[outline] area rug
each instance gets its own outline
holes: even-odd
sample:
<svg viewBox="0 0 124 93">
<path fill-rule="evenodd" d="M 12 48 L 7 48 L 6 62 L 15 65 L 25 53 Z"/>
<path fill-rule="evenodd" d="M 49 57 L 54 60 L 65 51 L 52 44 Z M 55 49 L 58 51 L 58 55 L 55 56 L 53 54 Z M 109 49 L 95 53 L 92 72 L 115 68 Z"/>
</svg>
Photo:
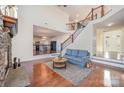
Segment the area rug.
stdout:
<svg viewBox="0 0 124 93">
<path fill-rule="evenodd" d="M 15 69 L 10 68 L 4 85 L 6 87 L 25 87 L 30 85 L 30 83 L 27 71 L 26 71 L 25 67 L 21 66 L 23 67 L 17 67 L 19 68 Z"/>
<path fill-rule="evenodd" d="M 82 81 L 90 74 L 92 70 L 87 68 L 82 68 L 78 66 L 73 64 L 67 63 L 66 69 L 64 68 L 59 69 L 61 68 L 54 68 L 53 70 L 53 62 L 48 62 L 47 64 L 50 69 L 51 69 L 66 79 L 72 82 L 73 85 L 78 86 L 81 82 Z"/>
</svg>

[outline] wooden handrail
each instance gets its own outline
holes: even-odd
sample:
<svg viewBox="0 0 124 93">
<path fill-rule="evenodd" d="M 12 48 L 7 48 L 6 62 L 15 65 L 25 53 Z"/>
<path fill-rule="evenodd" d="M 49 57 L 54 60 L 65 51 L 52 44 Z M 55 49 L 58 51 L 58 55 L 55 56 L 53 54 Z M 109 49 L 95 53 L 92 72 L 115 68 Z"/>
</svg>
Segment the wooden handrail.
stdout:
<svg viewBox="0 0 124 93">
<path fill-rule="evenodd" d="M 103 16 L 104 14 L 104 5 L 101 5 L 95 8 L 92 8 L 90 12 L 88 14 L 84 19 L 77 22 L 67 23 L 66 25 L 74 24 L 78 24 L 77 23 L 82 21 L 88 18 L 92 13 L 94 11 L 100 8 L 102 8 L 102 12 L 101 12 Z"/>
<path fill-rule="evenodd" d="M 92 8 L 95 10 L 99 8 L 103 7 L 103 5 L 101 5 L 95 8 Z"/>
<path fill-rule="evenodd" d="M 88 17 L 84 19 L 78 22 L 82 22 L 88 19 Z"/>
<path fill-rule="evenodd" d="M 89 18 L 89 16 L 92 12 L 92 9 L 87 16 L 86 15 L 85 20 L 88 16 Z"/>
<path fill-rule="evenodd" d="M 71 22 L 73 23 L 68 23 L 65 25 L 76 24 L 77 24 L 77 22 Z"/>
<path fill-rule="evenodd" d="M 72 37 L 72 35 L 68 37 L 62 44 L 63 44 L 67 41 Z"/>
<path fill-rule="evenodd" d="M 86 18 L 77 22 L 67 23 L 66 25 L 76 24 L 81 22 L 87 19 L 88 17 L 92 12 L 91 10 L 88 15 L 87 14 Z"/>
<path fill-rule="evenodd" d="M 89 19 L 89 20 L 94 20 L 94 17 L 95 17 L 95 19 L 97 19 L 97 13 L 94 12 L 98 9 L 100 9 L 101 12 L 101 17 L 103 17 L 105 14 L 104 14 L 104 5 L 101 5 L 95 8 L 92 8 L 91 10 L 88 14 L 84 19 L 77 22 L 68 23 L 66 25 L 75 25 L 79 23 L 85 23 L 85 20 L 87 22 L 87 19 Z M 63 47 L 64 44 L 66 44 L 66 43 L 68 40 L 71 39 L 71 43 L 73 43 L 75 38 L 75 34 L 77 35 L 77 33 L 79 34 L 79 32 L 77 32 L 78 30 L 75 31 L 72 35 L 68 37 L 63 43 L 61 43 L 61 50 L 63 50 L 63 48 L 65 48 L 65 46 Z M 95 14 L 94 13 L 95 13 Z M 77 33 L 76 32 L 77 32 Z"/>
</svg>

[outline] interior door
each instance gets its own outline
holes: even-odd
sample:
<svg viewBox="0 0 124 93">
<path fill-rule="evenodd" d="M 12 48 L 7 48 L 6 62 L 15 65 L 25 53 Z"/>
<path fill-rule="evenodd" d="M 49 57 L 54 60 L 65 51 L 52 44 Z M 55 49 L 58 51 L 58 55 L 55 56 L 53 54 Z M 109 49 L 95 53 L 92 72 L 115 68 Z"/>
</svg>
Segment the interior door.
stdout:
<svg viewBox="0 0 124 93">
<path fill-rule="evenodd" d="M 121 39 L 120 35 L 106 35 L 104 38 L 104 51 L 113 51 L 120 52 L 121 50 Z"/>
<path fill-rule="evenodd" d="M 56 51 L 56 46 L 57 42 L 55 41 L 51 41 L 51 53 L 55 53 Z"/>
</svg>

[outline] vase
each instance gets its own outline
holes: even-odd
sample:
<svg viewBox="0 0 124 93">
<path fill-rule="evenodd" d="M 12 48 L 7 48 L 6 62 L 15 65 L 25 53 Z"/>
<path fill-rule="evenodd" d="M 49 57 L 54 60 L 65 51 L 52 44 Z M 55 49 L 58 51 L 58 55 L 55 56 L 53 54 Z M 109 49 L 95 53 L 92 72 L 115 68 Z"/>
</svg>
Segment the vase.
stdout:
<svg viewBox="0 0 124 93">
<path fill-rule="evenodd" d="M 13 69 L 15 69 L 17 68 L 17 58 L 16 57 L 14 58 Z"/>
<path fill-rule="evenodd" d="M 20 59 L 19 57 L 18 59 L 18 67 L 20 67 L 21 66 Z"/>
</svg>

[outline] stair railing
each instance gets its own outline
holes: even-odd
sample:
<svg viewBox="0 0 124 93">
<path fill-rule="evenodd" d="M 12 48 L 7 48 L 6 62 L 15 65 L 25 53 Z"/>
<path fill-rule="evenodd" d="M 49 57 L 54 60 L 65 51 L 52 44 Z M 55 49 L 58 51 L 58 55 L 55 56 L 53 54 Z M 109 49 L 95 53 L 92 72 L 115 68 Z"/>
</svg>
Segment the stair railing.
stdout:
<svg viewBox="0 0 124 93">
<path fill-rule="evenodd" d="M 89 22 L 90 21 L 91 21 L 104 16 L 105 12 L 104 14 L 105 10 L 104 12 L 104 5 L 101 5 L 95 8 L 92 8 L 91 10 L 85 18 L 85 19 L 82 20 L 77 22 L 69 23 L 65 24 L 69 27 L 71 28 L 68 30 L 75 30 L 75 32 L 71 35 L 62 43 L 61 44 L 61 51 L 66 47 L 72 43 L 74 42 L 74 41 L 77 37 L 82 31 L 83 30 L 79 30 L 86 27 Z"/>
</svg>

